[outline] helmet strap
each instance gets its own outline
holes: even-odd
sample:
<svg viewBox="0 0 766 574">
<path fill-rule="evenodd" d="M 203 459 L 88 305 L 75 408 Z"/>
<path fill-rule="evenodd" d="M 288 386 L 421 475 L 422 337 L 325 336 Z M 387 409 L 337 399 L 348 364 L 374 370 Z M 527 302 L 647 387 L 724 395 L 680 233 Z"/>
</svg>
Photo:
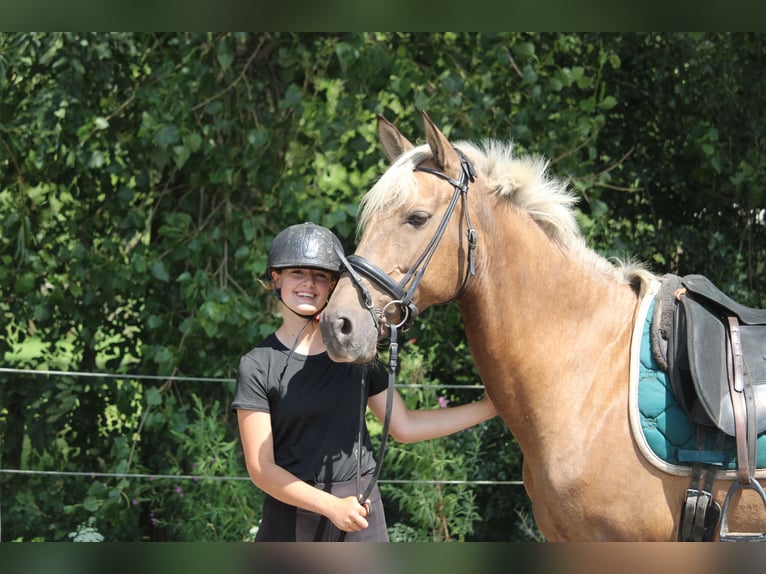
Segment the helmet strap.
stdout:
<svg viewBox="0 0 766 574">
<path fill-rule="evenodd" d="M 307 324 L 312 322 L 318 320 L 319 314 L 321 312 L 308 314 L 303 314 L 299 313 L 291 308 L 285 304 L 285 307 L 289 310 L 295 315 L 299 317 L 307 320 Z"/>
</svg>

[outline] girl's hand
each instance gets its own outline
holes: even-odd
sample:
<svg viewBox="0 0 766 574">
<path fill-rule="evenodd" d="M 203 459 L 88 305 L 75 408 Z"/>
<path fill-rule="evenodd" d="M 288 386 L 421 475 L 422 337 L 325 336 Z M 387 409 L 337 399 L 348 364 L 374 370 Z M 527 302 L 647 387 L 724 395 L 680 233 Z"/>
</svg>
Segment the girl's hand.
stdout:
<svg viewBox="0 0 766 574">
<path fill-rule="evenodd" d="M 350 532 L 356 532 L 368 527 L 369 523 L 366 519 L 369 513 L 369 500 L 362 505 L 355 496 L 350 496 L 345 498 L 336 498 L 330 511 L 327 516 L 333 523 L 338 528 L 343 531 Z"/>
</svg>

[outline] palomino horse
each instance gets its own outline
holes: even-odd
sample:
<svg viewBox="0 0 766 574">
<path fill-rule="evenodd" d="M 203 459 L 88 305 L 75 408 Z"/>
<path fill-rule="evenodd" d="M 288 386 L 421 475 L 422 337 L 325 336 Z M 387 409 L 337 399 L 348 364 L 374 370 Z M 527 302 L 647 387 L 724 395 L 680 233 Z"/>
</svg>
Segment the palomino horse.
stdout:
<svg viewBox="0 0 766 574">
<path fill-rule="evenodd" d="M 378 136 L 391 166 L 362 199 L 359 216 L 360 238 L 355 254 L 348 258 L 355 270 L 343 274 L 320 321 L 329 355 L 336 361 L 364 363 L 372 358 L 388 324 L 397 328 L 411 321 L 418 310 L 457 300 L 463 320 L 468 344 L 486 390 L 523 452 L 523 483 L 532 502 L 536 524 L 548 541 L 623 540 L 674 541 L 677 537 L 682 505 L 690 477 L 668 472 L 647 460 L 629 421 L 629 380 L 632 332 L 641 300 L 658 278 L 638 264 L 611 263 L 586 246 L 571 209 L 576 200 L 563 183 L 546 174 L 547 164 L 538 158 L 514 157 L 510 145 L 488 140 L 480 146 L 467 142 L 451 143 L 424 113 L 426 145 L 413 146 L 388 120 L 378 117 Z M 763 502 L 750 492 L 739 492 L 731 530 L 766 532 L 766 513 Z M 712 494 L 720 503 L 731 485 L 730 478 L 716 481 Z"/>
</svg>

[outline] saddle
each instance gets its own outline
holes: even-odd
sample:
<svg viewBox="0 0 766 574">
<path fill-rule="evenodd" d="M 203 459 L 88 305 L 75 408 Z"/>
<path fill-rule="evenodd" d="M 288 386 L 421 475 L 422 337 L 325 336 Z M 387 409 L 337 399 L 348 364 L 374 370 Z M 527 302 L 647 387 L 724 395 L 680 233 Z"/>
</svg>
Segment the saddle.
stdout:
<svg viewBox="0 0 766 574">
<path fill-rule="evenodd" d="M 766 310 L 750 308 L 735 301 L 721 291 L 706 277 L 699 275 L 676 276 L 667 274 L 663 279 L 652 327 L 652 346 L 655 359 L 668 374 L 673 393 L 679 405 L 699 428 L 713 430 L 735 438 L 737 458 L 737 479 L 727 494 L 722 512 L 721 539 L 766 540 L 766 534 L 752 535 L 729 535 L 727 519 L 728 504 L 734 492 L 744 488 L 756 490 L 766 505 L 766 495 L 755 478 L 757 437 L 766 430 Z M 694 485 L 689 491 L 698 492 Z"/>
</svg>

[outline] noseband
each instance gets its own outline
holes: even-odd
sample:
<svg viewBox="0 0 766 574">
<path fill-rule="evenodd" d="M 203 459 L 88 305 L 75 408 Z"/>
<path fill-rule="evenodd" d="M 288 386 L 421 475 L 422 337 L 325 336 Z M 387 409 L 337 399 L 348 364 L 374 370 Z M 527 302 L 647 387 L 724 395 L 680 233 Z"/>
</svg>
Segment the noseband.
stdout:
<svg viewBox="0 0 766 574">
<path fill-rule="evenodd" d="M 374 323 L 379 332 L 381 326 L 395 327 L 407 331 L 412 325 L 418 313 L 413 297 L 430 261 L 440 242 L 457 204 L 458 199 L 462 198 L 467 227 L 467 236 L 469 249 L 468 256 L 469 271 L 464 278 L 459 294 L 464 289 L 469 274 L 475 276 L 475 253 L 477 242 L 476 232 L 472 226 L 468 209 L 467 196 L 469 186 L 475 179 L 475 172 L 472 164 L 460 151 L 456 150 L 461 160 L 460 180 L 457 180 L 437 170 L 418 166 L 413 170 L 428 173 L 448 181 L 454 188 L 454 193 L 434 235 L 414 264 L 398 283 L 377 266 L 363 257 L 356 255 L 341 258 L 355 285 L 362 295 L 365 305 L 372 315 Z M 362 276 L 372 282 L 393 298 L 377 315 L 374 311 L 371 296 L 361 280 Z M 385 312 L 389 307 L 397 305 L 402 309 L 402 320 L 393 326 L 387 322 Z"/>
</svg>

